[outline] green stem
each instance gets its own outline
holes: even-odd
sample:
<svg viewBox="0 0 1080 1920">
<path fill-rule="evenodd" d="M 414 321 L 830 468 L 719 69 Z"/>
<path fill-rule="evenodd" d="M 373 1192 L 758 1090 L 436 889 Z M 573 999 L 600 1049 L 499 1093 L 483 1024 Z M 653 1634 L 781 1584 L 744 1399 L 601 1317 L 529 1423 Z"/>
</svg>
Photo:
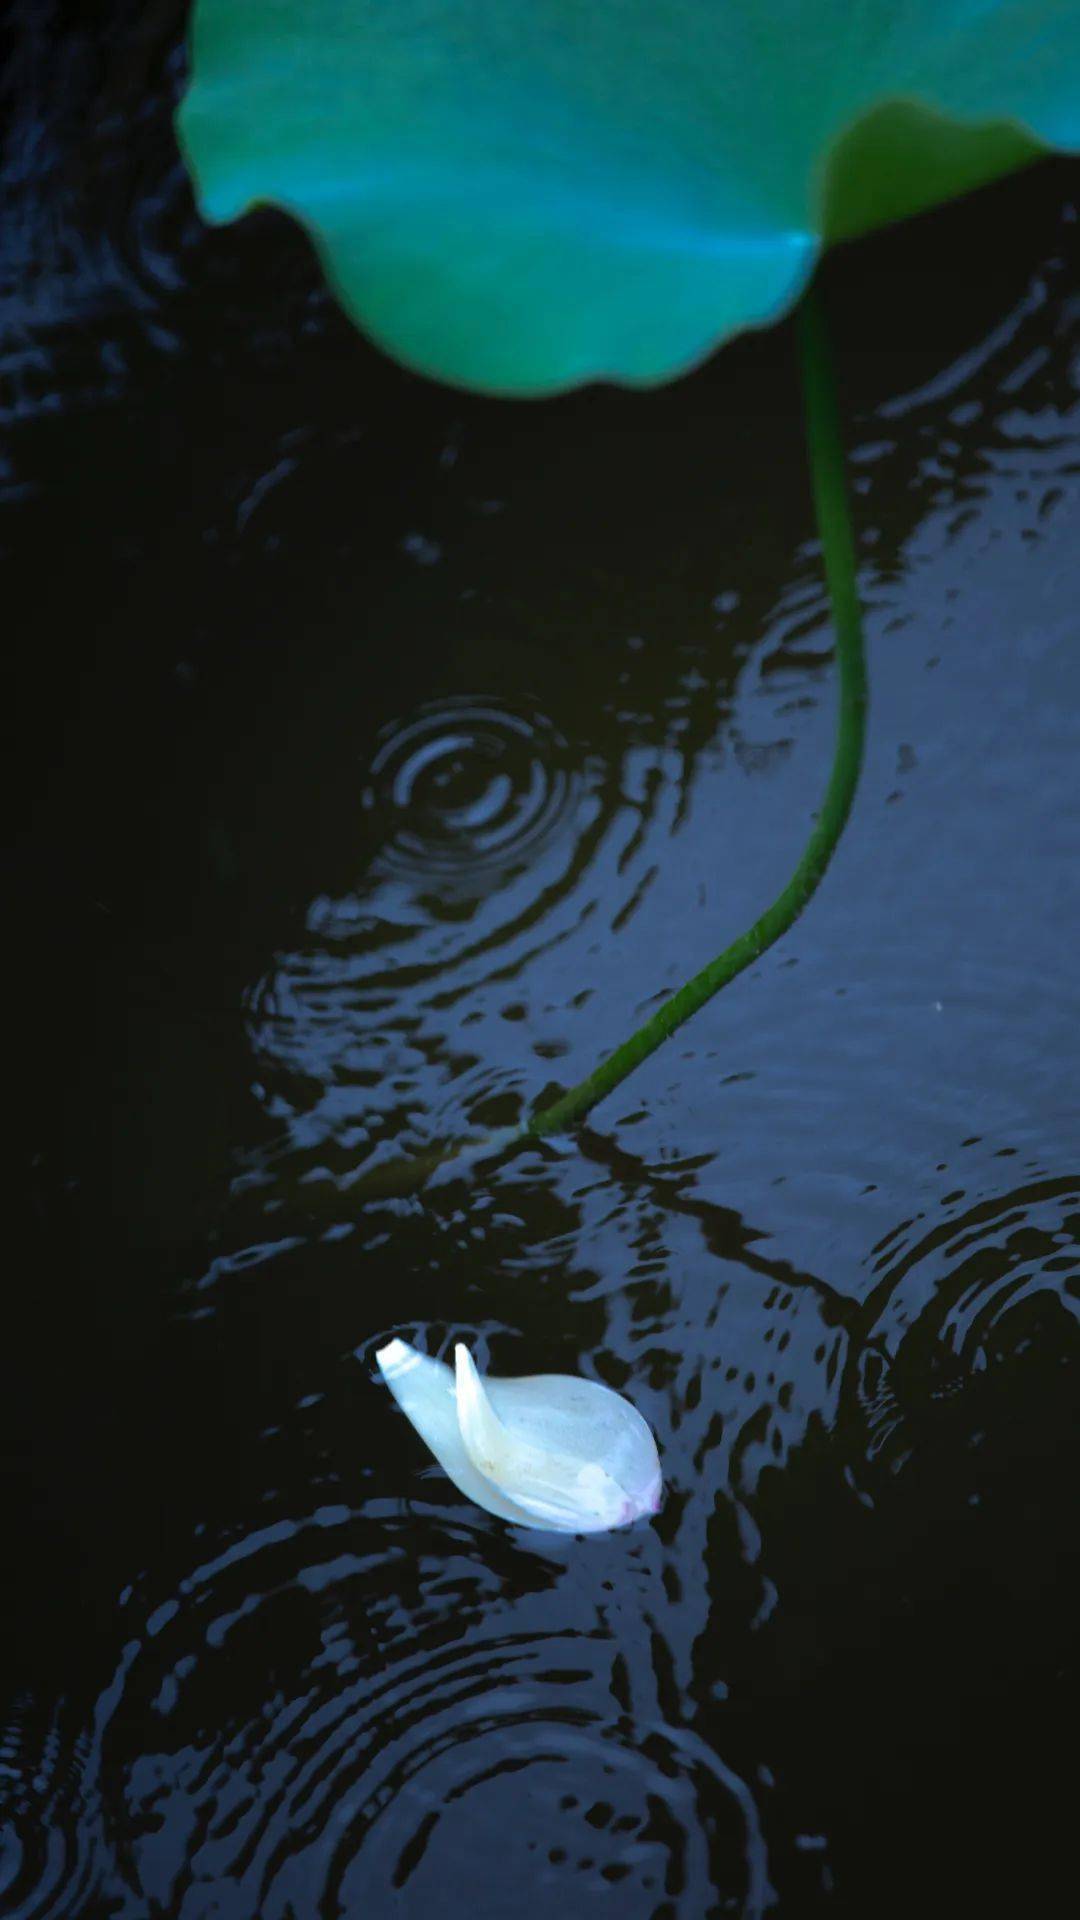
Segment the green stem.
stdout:
<svg viewBox="0 0 1080 1920">
<path fill-rule="evenodd" d="M 457 1143 L 362 1175 L 357 1187 L 363 1193 L 412 1190 L 445 1163 L 466 1164 L 519 1149 L 535 1138 L 567 1129 L 623 1083 L 635 1068 L 727 984 L 764 954 L 793 924 L 818 887 L 841 836 L 853 802 L 863 756 L 867 692 L 855 555 L 844 473 L 844 458 L 825 326 L 816 292 L 809 290 L 797 315 L 808 451 L 813 497 L 832 609 L 838 682 L 838 724 L 833 763 L 825 797 L 799 863 L 783 891 L 753 925 L 668 999 L 651 1018 L 581 1082 L 520 1126 L 478 1141 Z"/>
<path fill-rule="evenodd" d="M 832 769 L 824 800 L 799 863 L 783 891 L 753 925 L 670 997 L 655 1014 L 585 1079 L 525 1124 L 524 1135 L 534 1137 L 565 1130 L 618 1087 L 632 1071 L 720 990 L 755 961 L 790 928 L 816 890 L 834 852 L 851 809 L 861 766 L 865 736 L 866 680 L 853 539 L 844 474 L 844 459 L 824 321 L 817 294 L 811 289 L 803 299 L 797 319 L 812 488 L 833 615 L 839 699 L 838 731 Z"/>
</svg>

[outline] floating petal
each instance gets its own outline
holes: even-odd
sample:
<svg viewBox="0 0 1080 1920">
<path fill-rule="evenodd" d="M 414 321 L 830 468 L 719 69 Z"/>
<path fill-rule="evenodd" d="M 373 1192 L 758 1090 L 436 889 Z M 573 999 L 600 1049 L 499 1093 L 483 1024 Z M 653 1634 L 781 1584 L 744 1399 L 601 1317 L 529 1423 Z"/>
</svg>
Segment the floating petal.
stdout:
<svg viewBox="0 0 1080 1920">
<path fill-rule="evenodd" d="M 558 1374 L 482 1381 L 465 1346 L 457 1345 L 456 1371 L 395 1339 L 375 1355 L 382 1375 L 406 1415 L 457 1487 L 485 1510 L 519 1524 L 567 1532 L 604 1531 L 657 1510 L 661 1489 L 660 1462 L 650 1428 L 628 1401 L 597 1383 Z"/>
</svg>

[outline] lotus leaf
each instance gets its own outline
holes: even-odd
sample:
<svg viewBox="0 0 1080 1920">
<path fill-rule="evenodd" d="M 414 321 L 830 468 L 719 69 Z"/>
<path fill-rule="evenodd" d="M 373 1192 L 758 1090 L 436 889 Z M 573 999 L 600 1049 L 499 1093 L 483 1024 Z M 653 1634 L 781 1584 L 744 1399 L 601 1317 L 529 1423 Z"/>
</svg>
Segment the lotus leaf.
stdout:
<svg viewBox="0 0 1080 1920">
<path fill-rule="evenodd" d="M 261 201 L 287 208 L 308 228 L 343 307 L 396 357 L 443 380 L 502 394 L 536 395 L 599 377 L 650 385 L 693 365 L 733 332 L 772 321 L 798 298 L 824 242 L 881 225 L 966 190 L 1050 149 L 1080 149 L 1080 7 L 1075 0 L 560 0 L 195 0 L 191 85 L 179 113 L 179 132 L 208 218 L 226 222 Z"/>
</svg>

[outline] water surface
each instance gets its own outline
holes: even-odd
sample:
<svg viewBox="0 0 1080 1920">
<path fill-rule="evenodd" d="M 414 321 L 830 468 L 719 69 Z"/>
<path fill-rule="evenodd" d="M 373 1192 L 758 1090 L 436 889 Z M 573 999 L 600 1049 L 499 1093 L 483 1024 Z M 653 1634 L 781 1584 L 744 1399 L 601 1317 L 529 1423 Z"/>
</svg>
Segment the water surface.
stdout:
<svg viewBox="0 0 1080 1920">
<path fill-rule="evenodd" d="M 153 60 L 136 140 L 123 141 L 69 32 L 69 90 L 35 121 L 28 92 L 11 177 L 4 547 L 21 757 L 10 899 L 6 1610 L 0 1701 L 0 1912 L 26 1920 L 306 1920 L 339 1915 L 618 1915 L 620 1920 L 925 1913 L 1043 1905 L 1066 1858 L 1073 1794 L 1058 1754 L 1076 1715 L 1080 1100 L 1077 1095 L 1080 676 L 1080 305 L 1076 167 L 1053 166 L 833 262 L 827 278 L 856 483 L 873 698 L 869 763 L 850 829 L 820 894 L 791 935 L 659 1053 L 571 1139 L 409 1197 L 365 1199 L 364 1169 L 520 1114 L 547 1089 L 570 1084 L 771 899 L 797 858 L 828 770 L 833 694 L 829 628 L 804 476 L 790 328 L 737 344 L 692 378 L 651 397 L 598 391 L 539 406 L 484 403 L 407 378 L 355 338 L 327 299 L 302 241 L 272 215 L 204 237 L 187 204 L 166 129 L 176 56 Z M 470 1507 L 429 1461 L 374 1376 L 373 1350 L 395 1332 L 444 1354 L 463 1336 L 495 1371 L 580 1371 L 629 1394 L 659 1436 L 667 1494 L 656 1522 L 588 1541 L 513 1530 Z M 75 182 L 72 128 L 98 127 Z"/>
</svg>

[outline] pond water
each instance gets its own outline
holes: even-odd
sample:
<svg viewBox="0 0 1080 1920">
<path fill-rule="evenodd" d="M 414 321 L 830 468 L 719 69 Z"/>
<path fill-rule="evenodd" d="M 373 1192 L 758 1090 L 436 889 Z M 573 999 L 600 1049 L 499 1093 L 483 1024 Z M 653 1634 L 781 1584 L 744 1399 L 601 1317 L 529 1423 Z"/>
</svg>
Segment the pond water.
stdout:
<svg viewBox="0 0 1080 1920">
<path fill-rule="evenodd" d="M 408 378 L 354 336 L 326 296 L 303 241 L 275 215 L 203 235 L 168 140 L 176 51 L 136 61 L 140 111 L 77 35 L 48 111 L 32 84 L 51 43 L 28 34 L 10 179 L 3 544 L 20 763 L 9 896 L 9 1155 L 4 1646 L 0 1659 L 0 1913 L 23 1920 L 312 1920 L 332 1916 L 825 1916 L 1038 1909 L 1070 1861 L 1077 1664 L 1080 1299 L 1080 775 L 1080 168 L 1057 164 L 832 261 L 826 277 L 856 494 L 872 688 L 869 760 L 851 824 L 820 894 L 786 940 L 703 1012 L 573 1136 L 416 1194 L 371 1198 L 357 1183 L 372 1166 L 518 1115 L 575 1080 L 773 898 L 795 862 L 826 778 L 834 726 L 830 634 L 805 478 L 791 327 L 736 344 L 691 378 L 652 396 L 596 391 L 539 406 L 486 403 Z M 589 1540 L 511 1529 L 461 1499 L 377 1383 L 373 1351 L 395 1333 L 442 1355 L 462 1336 L 495 1372 L 579 1371 L 628 1395 L 658 1435 L 666 1495 L 655 1521 Z"/>
</svg>

